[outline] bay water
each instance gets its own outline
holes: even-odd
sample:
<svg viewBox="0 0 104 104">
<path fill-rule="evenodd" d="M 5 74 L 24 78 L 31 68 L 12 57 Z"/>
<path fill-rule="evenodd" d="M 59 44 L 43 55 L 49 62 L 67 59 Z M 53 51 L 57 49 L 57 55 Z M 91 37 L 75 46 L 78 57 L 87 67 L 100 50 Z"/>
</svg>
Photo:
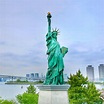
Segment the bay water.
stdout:
<svg viewBox="0 0 104 104">
<path fill-rule="evenodd" d="M 27 89 L 27 87 L 30 85 L 9 85 L 2 82 L 0 82 L 0 96 L 2 99 L 15 100 L 16 100 L 16 96 L 19 94 L 23 94 Z M 95 84 L 97 89 L 101 89 L 104 88 L 104 85 L 96 84 Z M 34 87 L 36 87 L 35 85 Z"/>
<path fill-rule="evenodd" d="M 15 100 L 17 95 L 20 94 L 24 93 L 27 89 L 27 87 L 30 85 L 10 85 L 0 82 L 0 96 L 2 99 Z"/>
</svg>

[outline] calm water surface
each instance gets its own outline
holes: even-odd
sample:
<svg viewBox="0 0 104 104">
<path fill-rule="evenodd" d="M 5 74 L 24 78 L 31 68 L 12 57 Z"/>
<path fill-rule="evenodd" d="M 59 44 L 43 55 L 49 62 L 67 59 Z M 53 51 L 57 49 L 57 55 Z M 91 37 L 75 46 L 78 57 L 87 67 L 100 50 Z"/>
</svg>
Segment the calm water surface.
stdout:
<svg viewBox="0 0 104 104">
<path fill-rule="evenodd" d="M 30 85 L 7 85 L 4 83 L 0 82 L 0 97 L 2 97 L 4 99 L 8 99 L 9 100 L 13 99 L 16 100 L 16 96 L 15 98 L 16 95 L 24 93 L 27 89 L 27 87 Z M 100 89 L 104 88 L 104 85 L 100 85 L 96 84 L 96 88 L 99 89 Z M 20 87 L 23 86 L 23 88 Z"/>
<path fill-rule="evenodd" d="M 15 96 L 19 94 L 21 94 L 27 90 L 27 87 L 30 85 L 7 85 L 3 83 L 0 83 L 0 97 L 2 97 L 4 99 L 16 99 Z M 23 88 L 20 87 L 23 86 Z"/>
</svg>

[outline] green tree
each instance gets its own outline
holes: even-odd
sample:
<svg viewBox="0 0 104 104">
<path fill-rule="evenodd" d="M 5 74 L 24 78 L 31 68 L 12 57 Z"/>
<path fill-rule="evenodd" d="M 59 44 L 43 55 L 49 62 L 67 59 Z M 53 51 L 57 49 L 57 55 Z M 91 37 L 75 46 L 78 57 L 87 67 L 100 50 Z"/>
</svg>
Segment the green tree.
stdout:
<svg viewBox="0 0 104 104">
<path fill-rule="evenodd" d="M 17 104 L 15 101 L 11 100 L 5 100 L 0 98 L 0 104 Z"/>
<path fill-rule="evenodd" d="M 29 85 L 31 86 L 27 87 L 27 91 L 25 92 L 35 94 L 36 92 L 36 90 L 34 86 L 33 85 Z"/>
<path fill-rule="evenodd" d="M 20 95 L 17 95 L 17 99 L 20 104 L 38 104 L 38 95 L 37 94 L 27 93 L 23 93 L 22 95 L 18 94 Z"/>
<path fill-rule="evenodd" d="M 70 87 L 68 91 L 70 102 L 70 104 L 83 104 L 85 101 L 85 95 L 86 97 L 85 92 L 85 87 L 86 89 L 85 85 L 88 83 L 88 79 L 86 77 L 85 79 L 83 75 L 82 75 L 80 70 L 78 70 L 78 73 L 77 71 L 75 75 L 71 75 L 70 73 L 70 78 L 68 78 L 69 80 L 68 81 L 68 85 L 69 83 Z"/>
<path fill-rule="evenodd" d="M 21 80 L 19 79 L 15 80 L 18 82 L 21 82 Z"/>
<path fill-rule="evenodd" d="M 68 89 L 69 100 L 70 104 L 102 104 L 102 103 L 99 97 L 100 95 L 100 94 L 96 89 L 95 85 L 93 83 L 89 83 L 88 78 L 83 76 L 84 75 L 82 75 L 80 70 L 77 71 L 75 75 L 70 75 L 70 77 L 68 81 L 68 83 L 70 86 L 69 91 Z"/>
<path fill-rule="evenodd" d="M 98 97 L 100 97 L 100 94 L 96 88 L 94 84 L 95 83 L 88 83 L 86 89 L 86 102 L 89 104 L 102 104 L 102 100 Z"/>
<path fill-rule="evenodd" d="M 76 87 L 76 86 L 80 87 L 84 87 L 86 83 L 87 85 L 88 81 L 88 78 L 86 76 L 86 78 L 82 75 L 80 70 L 78 70 L 78 73 L 77 71 L 75 75 L 73 74 L 72 76 L 70 73 L 70 78 L 68 78 L 68 84 L 70 84 L 70 88 Z"/>
<path fill-rule="evenodd" d="M 27 87 L 27 91 L 25 93 L 17 95 L 16 97 L 19 103 L 22 104 L 38 104 L 38 94 L 35 93 L 36 90 L 35 89 L 33 85 L 29 85 L 31 86 Z"/>
</svg>

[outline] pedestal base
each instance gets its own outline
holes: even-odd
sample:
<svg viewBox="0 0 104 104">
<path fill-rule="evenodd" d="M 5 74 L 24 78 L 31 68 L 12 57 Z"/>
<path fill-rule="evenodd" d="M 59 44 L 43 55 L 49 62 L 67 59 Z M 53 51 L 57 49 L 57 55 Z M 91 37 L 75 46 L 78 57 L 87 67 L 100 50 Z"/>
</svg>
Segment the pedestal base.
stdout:
<svg viewBox="0 0 104 104">
<path fill-rule="evenodd" d="M 40 85 L 36 86 L 38 87 L 40 91 L 39 92 L 39 97 L 38 104 L 69 104 L 68 97 L 68 92 L 67 91 L 69 87 L 69 85 Z"/>
</svg>

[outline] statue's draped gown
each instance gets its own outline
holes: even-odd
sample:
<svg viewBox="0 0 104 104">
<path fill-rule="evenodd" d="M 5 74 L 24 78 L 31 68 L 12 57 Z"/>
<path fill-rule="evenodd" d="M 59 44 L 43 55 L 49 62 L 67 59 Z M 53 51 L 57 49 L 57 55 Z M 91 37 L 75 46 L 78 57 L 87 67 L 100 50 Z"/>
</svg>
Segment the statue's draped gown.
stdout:
<svg viewBox="0 0 104 104">
<path fill-rule="evenodd" d="M 48 62 L 48 68 L 46 76 L 45 84 L 50 85 L 50 84 L 54 85 L 55 83 L 55 85 L 62 84 L 64 83 L 63 76 L 64 65 L 63 60 L 63 56 L 61 52 L 60 46 L 57 40 L 57 38 L 56 40 L 53 36 L 54 32 L 49 32 L 49 34 L 48 32 L 46 36 L 47 48 Z"/>
</svg>

